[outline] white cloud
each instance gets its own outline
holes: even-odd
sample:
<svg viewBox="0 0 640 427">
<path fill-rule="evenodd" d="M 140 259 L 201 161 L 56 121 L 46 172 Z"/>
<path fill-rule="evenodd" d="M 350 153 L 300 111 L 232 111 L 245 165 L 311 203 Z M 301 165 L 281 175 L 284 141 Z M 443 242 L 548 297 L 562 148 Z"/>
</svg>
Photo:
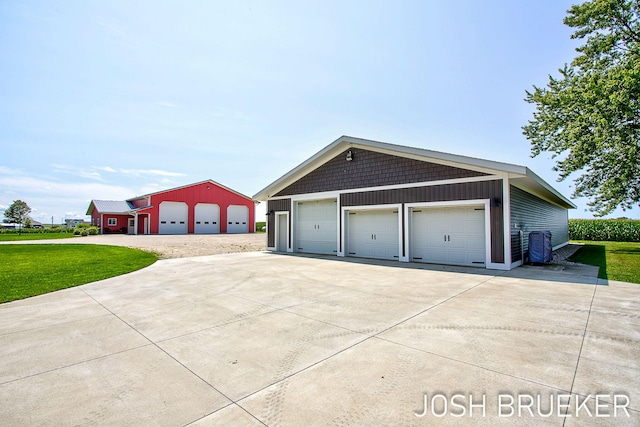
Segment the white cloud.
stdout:
<svg viewBox="0 0 640 427">
<path fill-rule="evenodd" d="M 167 101 L 158 101 L 160 102 L 156 102 L 156 105 L 169 108 L 176 108 L 179 106 L 177 105 Z"/>
<path fill-rule="evenodd" d="M 63 173 L 68 174 L 82 178 L 90 179 L 94 180 L 103 181 L 103 179 L 100 173 L 94 170 L 95 168 L 86 169 L 73 166 L 63 165 L 57 164 L 53 164 L 54 172 L 57 173 Z"/>
<path fill-rule="evenodd" d="M 95 198 L 105 198 L 124 199 L 131 197 L 132 189 L 119 186 L 100 183 L 95 183 L 73 182 L 67 183 L 51 181 L 37 178 L 22 176 L 0 176 L 0 187 L 10 187 L 17 193 L 23 193 L 40 194 L 50 196 L 54 196 L 58 195 L 64 198 L 72 194 L 74 198 L 92 199 Z"/>
<path fill-rule="evenodd" d="M 103 166 L 105 167 L 94 167 L 97 169 L 106 172 L 114 173 L 118 171 L 108 166 Z"/>
<path fill-rule="evenodd" d="M 52 164 L 53 169 L 54 172 L 67 174 L 82 178 L 90 179 L 100 181 L 105 181 L 105 180 L 99 171 L 115 174 L 121 174 L 127 176 L 133 176 L 140 177 L 147 176 L 178 177 L 185 176 L 184 173 L 168 171 L 156 169 L 116 169 L 109 166 L 98 166 L 80 167 L 58 164 Z M 7 169 L 7 174 L 12 171 Z M 0 173 L 5 173 L 1 169 Z"/>
<path fill-rule="evenodd" d="M 155 176 L 174 177 L 178 177 L 185 176 L 185 173 L 173 172 L 155 169 L 120 169 L 119 171 L 125 175 L 140 176 Z"/>
</svg>

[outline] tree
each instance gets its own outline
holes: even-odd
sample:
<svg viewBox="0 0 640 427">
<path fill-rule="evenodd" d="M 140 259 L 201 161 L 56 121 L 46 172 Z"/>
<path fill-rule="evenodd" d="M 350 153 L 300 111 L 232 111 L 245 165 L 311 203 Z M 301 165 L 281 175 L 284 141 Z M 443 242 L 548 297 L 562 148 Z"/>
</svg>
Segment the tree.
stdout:
<svg viewBox="0 0 640 427">
<path fill-rule="evenodd" d="M 4 214 L 5 217 L 8 222 L 13 222 L 22 225 L 25 220 L 28 216 L 32 209 L 27 205 L 27 203 L 21 200 L 15 200 L 6 210 Z"/>
<path fill-rule="evenodd" d="M 534 86 L 532 92 L 527 91 L 525 100 L 536 107 L 533 117 L 523 128 L 523 134 L 531 141 L 533 158 L 545 151 L 552 153 L 552 157 L 557 159 L 554 169 L 560 173 L 559 180 L 563 180 L 575 172 L 582 172 L 575 180 L 574 197 L 590 197 L 589 208 L 598 216 L 606 215 L 618 207 L 629 209 L 640 200 L 640 0 L 591 0 L 582 4 L 571 6 L 563 22 L 568 26 L 576 29 L 570 38 L 584 40 L 584 44 L 576 49 L 578 55 L 570 64 L 559 70 L 559 78 L 551 76 L 545 89 Z"/>
</svg>

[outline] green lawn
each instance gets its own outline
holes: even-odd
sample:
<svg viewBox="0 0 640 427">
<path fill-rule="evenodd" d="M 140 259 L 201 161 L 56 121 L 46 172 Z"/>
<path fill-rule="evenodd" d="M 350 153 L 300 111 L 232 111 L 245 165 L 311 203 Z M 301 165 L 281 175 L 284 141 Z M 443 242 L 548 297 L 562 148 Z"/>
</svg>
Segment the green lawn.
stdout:
<svg viewBox="0 0 640 427">
<path fill-rule="evenodd" d="M 574 254 L 569 261 L 579 262 L 591 265 L 596 265 L 600 267 L 599 277 L 605 279 L 635 283 L 640 283 L 640 243 L 636 242 L 583 241 L 578 241 L 574 243 L 582 243 L 585 245 Z"/>
<path fill-rule="evenodd" d="M 72 238 L 74 237 L 73 233 L 23 233 L 19 235 L 16 233 L 5 233 L 0 235 L 0 241 L 8 241 L 31 240 L 36 240 L 61 239 Z"/>
<path fill-rule="evenodd" d="M 83 284 L 119 275 L 140 269 L 154 263 L 157 259 L 156 255 L 136 249 L 114 246 L 83 244 L 13 244 L 11 245 L 0 245 L 0 303 L 21 299 Z"/>
</svg>

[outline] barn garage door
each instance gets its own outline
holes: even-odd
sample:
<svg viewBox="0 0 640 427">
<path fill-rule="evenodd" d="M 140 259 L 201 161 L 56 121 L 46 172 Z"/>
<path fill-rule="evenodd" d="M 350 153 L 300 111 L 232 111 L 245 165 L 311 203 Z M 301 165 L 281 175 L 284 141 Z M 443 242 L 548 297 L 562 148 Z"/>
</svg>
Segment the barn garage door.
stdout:
<svg viewBox="0 0 640 427">
<path fill-rule="evenodd" d="M 302 252 L 320 254 L 337 254 L 337 201 L 334 199 L 326 200 L 297 202 L 296 234 L 295 251 Z"/>
<path fill-rule="evenodd" d="M 477 266 L 485 266 L 485 215 L 484 208 L 480 206 L 474 207 L 436 208 L 413 208 L 411 216 L 411 261 L 421 262 Z"/>
<path fill-rule="evenodd" d="M 169 202 L 165 201 L 160 203 L 159 210 L 159 234 L 187 234 L 188 230 L 188 208 L 186 203 L 180 202 Z"/>
<path fill-rule="evenodd" d="M 229 205 L 227 209 L 227 233 L 232 234 L 245 233 L 249 233 L 249 207 L 242 205 Z"/>
<path fill-rule="evenodd" d="M 198 203 L 195 207 L 194 214 L 194 233 L 199 234 L 216 234 L 220 232 L 220 227 L 219 223 L 220 217 L 220 210 L 217 204 Z"/>
<path fill-rule="evenodd" d="M 360 211 L 348 211 L 348 227 L 347 254 L 350 256 L 385 259 L 399 259 L 399 250 L 400 246 L 399 237 L 398 210 L 374 210 Z"/>
</svg>

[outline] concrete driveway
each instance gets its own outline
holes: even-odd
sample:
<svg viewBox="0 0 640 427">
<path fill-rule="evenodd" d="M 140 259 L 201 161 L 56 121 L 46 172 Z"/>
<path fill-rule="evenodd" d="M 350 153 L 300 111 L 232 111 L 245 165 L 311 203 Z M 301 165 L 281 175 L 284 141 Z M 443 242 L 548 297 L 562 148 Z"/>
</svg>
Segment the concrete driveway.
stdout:
<svg viewBox="0 0 640 427">
<path fill-rule="evenodd" d="M 462 268 L 434 267 L 253 252 L 189 258 L 161 260 L 146 269 L 115 278 L 0 306 L 0 418 L 2 425 L 268 425 L 272 426 L 333 425 L 640 425 L 640 285 L 599 282 L 596 278 L 538 268 L 520 268 L 508 273 Z"/>
</svg>

